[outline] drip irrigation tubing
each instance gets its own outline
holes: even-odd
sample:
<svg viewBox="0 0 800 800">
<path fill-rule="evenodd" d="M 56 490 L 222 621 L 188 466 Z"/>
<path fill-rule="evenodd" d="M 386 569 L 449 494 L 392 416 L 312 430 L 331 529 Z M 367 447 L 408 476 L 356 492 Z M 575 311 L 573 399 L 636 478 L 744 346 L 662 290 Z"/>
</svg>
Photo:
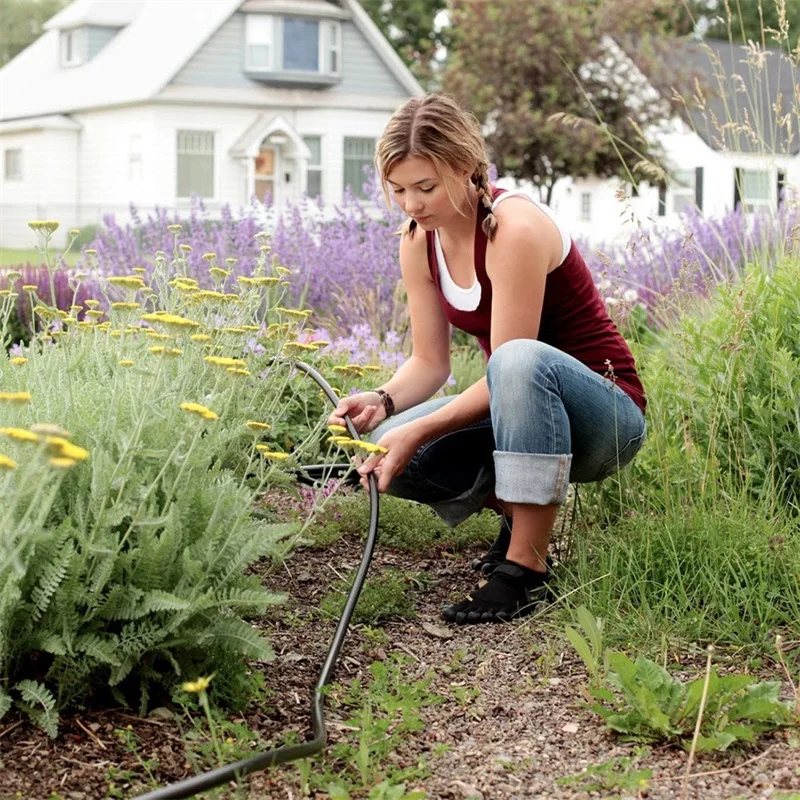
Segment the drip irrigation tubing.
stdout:
<svg viewBox="0 0 800 800">
<path fill-rule="evenodd" d="M 160 788 L 139 796 L 139 800 L 163 800 L 192 797 L 201 792 L 210 790 L 232 781 L 238 782 L 248 774 L 297 759 L 309 757 L 322 751 L 326 745 L 327 735 L 323 704 L 323 689 L 329 682 L 371 562 L 377 537 L 379 503 L 376 479 L 371 472 L 368 477 L 369 485 L 370 513 L 367 539 L 360 564 L 312 695 L 311 714 L 313 738 L 306 742 L 293 745 L 285 745 Z M 315 380 L 335 407 L 340 399 L 318 371 L 303 362 L 294 361 L 289 363 Z M 359 435 L 349 417 L 345 416 L 346 425 L 352 439 Z M 323 465 L 315 465 L 314 469 Z"/>
</svg>

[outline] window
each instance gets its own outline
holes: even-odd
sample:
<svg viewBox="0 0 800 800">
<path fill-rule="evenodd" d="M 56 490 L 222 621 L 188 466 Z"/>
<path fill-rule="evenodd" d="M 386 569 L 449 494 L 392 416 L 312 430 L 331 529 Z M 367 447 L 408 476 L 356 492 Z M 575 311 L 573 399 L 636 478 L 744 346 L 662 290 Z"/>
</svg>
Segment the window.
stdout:
<svg viewBox="0 0 800 800">
<path fill-rule="evenodd" d="M 82 64 L 85 59 L 86 42 L 84 35 L 84 30 L 80 28 L 69 30 L 65 30 L 61 32 L 61 60 L 62 66 L 76 66 Z"/>
<path fill-rule="evenodd" d="M 366 180 L 365 168 L 373 164 L 375 140 L 371 138 L 355 137 L 344 137 L 344 173 L 343 178 L 344 186 L 349 187 L 354 195 L 361 198 L 367 198 L 363 186 Z"/>
<path fill-rule="evenodd" d="M 307 166 L 307 177 L 306 192 L 309 198 L 318 198 L 322 193 L 322 170 L 321 147 L 321 136 L 306 136 L 303 140 L 311 152 L 311 156 Z"/>
<path fill-rule="evenodd" d="M 177 131 L 177 197 L 182 198 L 187 198 L 194 194 L 204 197 L 214 197 L 214 133 L 206 131 Z"/>
<path fill-rule="evenodd" d="M 251 15 L 246 16 L 246 37 L 247 41 L 246 52 L 246 67 L 252 69 L 273 70 L 274 57 L 274 18 L 266 15 Z"/>
<path fill-rule="evenodd" d="M 683 212 L 690 208 L 694 205 L 696 194 L 695 179 L 696 175 L 695 170 L 678 170 L 674 173 L 673 182 L 671 186 L 672 202 L 672 212 L 678 214 Z"/>
<path fill-rule="evenodd" d="M 130 135 L 129 141 L 128 178 L 131 182 L 140 181 L 143 177 L 143 163 L 142 140 L 141 135 Z"/>
<path fill-rule="evenodd" d="M 580 199 L 580 220 L 584 222 L 591 222 L 591 201 L 592 197 L 590 192 L 582 192 Z"/>
<path fill-rule="evenodd" d="M 23 180 L 22 161 L 22 150 L 17 148 L 15 149 L 6 149 L 4 152 L 4 177 L 6 180 L 19 181 Z"/>
<path fill-rule="evenodd" d="M 245 68 L 257 72 L 294 72 L 339 75 L 341 68 L 341 24 L 337 21 L 321 20 L 296 16 L 278 16 L 263 14 L 248 14 L 246 18 L 246 45 Z"/>
<path fill-rule="evenodd" d="M 283 22 L 283 70 L 318 72 L 320 67 L 319 54 L 320 50 L 319 41 L 319 21 L 298 17 L 284 17 Z"/>
<path fill-rule="evenodd" d="M 276 150 L 263 142 L 258 153 L 255 160 L 255 195 L 262 202 L 266 204 L 274 203 L 275 195 L 276 165 Z"/>
<path fill-rule="evenodd" d="M 750 212 L 758 208 L 772 205 L 772 184 L 770 171 L 752 170 L 742 169 L 741 174 L 741 196 L 745 211 Z"/>
</svg>

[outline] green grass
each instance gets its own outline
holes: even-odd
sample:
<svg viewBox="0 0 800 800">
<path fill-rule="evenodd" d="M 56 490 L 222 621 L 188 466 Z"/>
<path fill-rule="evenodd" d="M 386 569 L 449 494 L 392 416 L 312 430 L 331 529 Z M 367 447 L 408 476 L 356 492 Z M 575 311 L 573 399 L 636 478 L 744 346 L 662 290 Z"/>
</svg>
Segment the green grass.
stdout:
<svg viewBox="0 0 800 800">
<path fill-rule="evenodd" d="M 35 265 L 44 263 L 42 256 L 34 249 L 25 250 L 11 249 L 0 249 L 0 269 L 7 267 L 23 265 L 29 263 Z M 80 254 L 76 252 L 71 252 L 66 255 L 64 260 L 68 266 L 72 267 L 76 264 Z"/>
</svg>

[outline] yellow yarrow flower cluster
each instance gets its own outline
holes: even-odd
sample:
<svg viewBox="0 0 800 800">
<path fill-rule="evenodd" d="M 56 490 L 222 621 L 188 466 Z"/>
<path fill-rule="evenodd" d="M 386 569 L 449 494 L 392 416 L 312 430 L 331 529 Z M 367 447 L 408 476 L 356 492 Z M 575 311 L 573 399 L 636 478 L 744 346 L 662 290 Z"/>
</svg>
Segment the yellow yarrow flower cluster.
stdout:
<svg viewBox="0 0 800 800">
<path fill-rule="evenodd" d="M 166 348 L 163 346 L 153 346 L 148 348 L 149 352 L 155 355 L 178 356 L 183 355 L 183 350 L 176 348 Z"/>
<path fill-rule="evenodd" d="M 36 220 L 28 222 L 28 226 L 35 232 L 42 231 L 48 234 L 54 233 L 58 228 L 60 224 L 58 221 L 50 220 Z"/>
<path fill-rule="evenodd" d="M 10 427 L 0 427 L 0 435 L 3 435 L 13 440 L 28 443 L 35 443 L 40 441 L 40 437 L 35 433 L 25 429 Z"/>
<path fill-rule="evenodd" d="M 83 461 L 89 457 L 89 451 L 74 444 L 64 437 L 58 436 L 45 436 L 45 442 L 48 453 L 55 458 L 59 458 L 68 459 L 74 462 Z"/>
<path fill-rule="evenodd" d="M 271 430 L 271 424 L 250 420 L 246 424 L 248 428 L 254 431 L 267 431 Z"/>
<path fill-rule="evenodd" d="M 108 283 L 116 287 L 134 290 L 138 290 L 147 288 L 141 276 L 137 275 L 131 275 L 127 276 L 112 276 L 107 279 Z"/>
<path fill-rule="evenodd" d="M 7 402 L 15 404 L 25 404 L 31 401 L 31 394 L 28 392 L 0 392 L 0 402 Z"/>
<path fill-rule="evenodd" d="M 289 317 L 292 319 L 303 320 L 313 313 L 312 310 L 308 309 L 299 310 L 286 308 L 278 306 L 275 310 L 279 313 Z"/>
<path fill-rule="evenodd" d="M 281 279 L 271 276 L 240 276 L 236 280 L 243 285 L 248 286 L 271 287 L 277 285 Z"/>
<path fill-rule="evenodd" d="M 261 455 L 268 460 L 279 461 L 286 461 L 290 456 L 289 454 L 277 451 L 271 451 L 267 445 L 256 445 L 256 448 Z"/>
<path fill-rule="evenodd" d="M 385 448 L 377 445 L 370 442 L 353 439 L 348 436 L 334 436 L 329 439 L 329 442 L 343 449 L 349 449 L 360 450 L 371 455 L 376 454 L 384 454 L 389 451 Z"/>
<path fill-rule="evenodd" d="M 333 371 L 347 376 L 362 377 L 364 370 L 360 365 L 352 364 L 346 365 L 333 366 Z"/>
<path fill-rule="evenodd" d="M 111 302 L 111 308 L 117 310 L 135 310 L 140 308 L 142 304 L 135 302 Z"/>
<path fill-rule="evenodd" d="M 27 363 L 28 359 L 25 357 L 17 356 L 10 359 L 10 363 L 17 366 L 21 366 Z"/>
<path fill-rule="evenodd" d="M 190 402 L 180 403 L 180 408 L 188 413 L 196 415 L 206 420 L 217 420 L 219 417 L 214 411 L 200 404 Z"/>
<path fill-rule="evenodd" d="M 0 453 L 0 469 L 10 470 L 14 469 L 19 465 L 15 461 L 8 457 Z"/>
<path fill-rule="evenodd" d="M 207 690 L 213 677 L 213 675 L 206 678 L 202 677 L 194 681 L 189 681 L 182 683 L 182 690 L 188 693 L 196 693 L 198 694 Z"/>
<path fill-rule="evenodd" d="M 335 425 L 329 425 L 328 429 L 330 433 L 338 435 L 342 435 L 347 434 L 347 429 L 345 426 Z"/>
<path fill-rule="evenodd" d="M 185 329 L 194 329 L 200 327 L 200 323 L 195 321 L 184 318 L 177 315 L 171 314 L 164 312 L 155 312 L 142 315 L 141 319 L 147 322 L 154 324 L 162 325 L 168 328 Z"/>
<path fill-rule="evenodd" d="M 207 334 L 194 334 L 190 336 L 190 339 L 196 342 L 206 342 L 211 340 L 211 335 Z"/>
<path fill-rule="evenodd" d="M 289 352 L 306 351 L 315 352 L 318 348 L 311 343 L 293 342 L 286 342 L 283 347 L 284 350 Z"/>
<path fill-rule="evenodd" d="M 125 367 L 130 367 L 134 366 L 135 362 L 132 360 L 126 359 L 125 359 L 117 361 L 119 365 Z"/>
<path fill-rule="evenodd" d="M 245 361 L 238 359 L 210 355 L 204 357 L 204 361 L 216 366 L 240 368 L 246 368 L 247 365 Z"/>
<path fill-rule="evenodd" d="M 230 271 L 223 269 L 219 267 L 211 267 L 208 272 L 214 277 L 224 279 L 230 275 Z"/>
<path fill-rule="evenodd" d="M 246 369 L 234 367 L 230 367 L 226 369 L 226 373 L 227 372 L 234 375 L 246 377 L 252 374 Z"/>
</svg>

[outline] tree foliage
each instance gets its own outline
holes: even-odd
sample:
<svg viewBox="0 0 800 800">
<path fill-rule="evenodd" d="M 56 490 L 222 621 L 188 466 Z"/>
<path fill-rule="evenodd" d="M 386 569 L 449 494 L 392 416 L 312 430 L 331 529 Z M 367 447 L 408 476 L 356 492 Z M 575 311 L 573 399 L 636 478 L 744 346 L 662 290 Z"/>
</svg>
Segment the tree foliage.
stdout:
<svg viewBox="0 0 800 800">
<path fill-rule="evenodd" d="M 750 40 L 769 45 L 774 43 L 775 37 L 771 32 L 776 32 L 781 43 L 787 43 L 794 49 L 800 41 L 800 0 L 695 0 L 689 5 L 690 14 L 696 22 L 700 22 L 699 29 L 704 30 L 706 38 L 745 42 Z"/>
<path fill-rule="evenodd" d="M 2 10 L 0 14 L 0 24 L 2 31 L 0 38 L 0 67 L 6 64 L 31 44 L 42 34 L 44 23 L 64 7 L 69 0 L 2 0 Z"/>
<path fill-rule="evenodd" d="M 449 31 L 447 27 L 437 28 L 435 21 L 438 14 L 449 7 L 448 0 L 361 0 L 361 4 L 418 80 L 425 86 L 431 88 L 436 79 L 437 67 L 437 54 L 448 45 Z"/>
<path fill-rule="evenodd" d="M 444 76 L 444 87 L 471 108 L 486 127 L 488 147 L 500 173 L 532 181 L 548 200 L 555 182 L 562 176 L 644 178 L 632 175 L 634 166 L 660 165 L 658 150 L 644 138 L 646 129 L 670 117 L 672 92 L 667 90 L 679 76 L 660 74 L 656 34 L 673 23 L 673 13 L 663 0 L 598 0 L 588 3 L 555 4 L 541 0 L 495 0 L 490 4 L 477 0 L 454 0 L 452 15 L 452 46 Z M 636 62 L 647 74 L 646 81 L 625 52 L 636 51 Z M 625 51 L 615 43 L 625 43 Z"/>
</svg>

